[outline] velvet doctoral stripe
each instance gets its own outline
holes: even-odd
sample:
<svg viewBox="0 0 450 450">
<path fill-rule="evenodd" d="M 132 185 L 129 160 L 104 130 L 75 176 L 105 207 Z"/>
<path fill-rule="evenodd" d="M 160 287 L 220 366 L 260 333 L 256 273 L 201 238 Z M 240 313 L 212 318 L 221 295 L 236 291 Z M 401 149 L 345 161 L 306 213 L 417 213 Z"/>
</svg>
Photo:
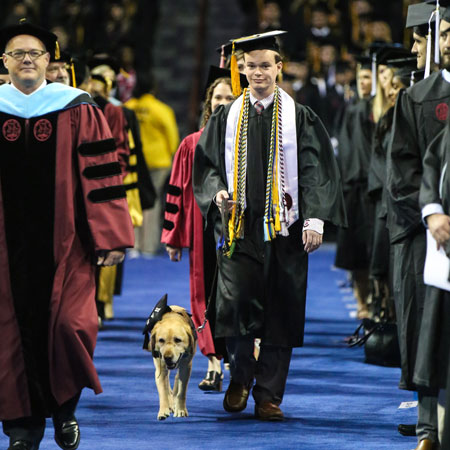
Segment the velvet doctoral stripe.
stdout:
<svg viewBox="0 0 450 450">
<path fill-rule="evenodd" d="M 48 325 L 48 313 L 54 273 L 53 246 L 55 171 L 56 113 L 35 119 L 12 118 L 8 115 L 0 114 L 0 128 L 4 131 L 0 136 L 0 173 L 5 220 L 5 228 L 11 286 L 17 318 L 21 334 L 23 354 L 26 367 L 32 411 L 47 413 L 54 403 L 49 389 L 47 329 Z M 15 134 L 7 133 L 4 124 L 11 124 L 15 121 Z"/>
</svg>

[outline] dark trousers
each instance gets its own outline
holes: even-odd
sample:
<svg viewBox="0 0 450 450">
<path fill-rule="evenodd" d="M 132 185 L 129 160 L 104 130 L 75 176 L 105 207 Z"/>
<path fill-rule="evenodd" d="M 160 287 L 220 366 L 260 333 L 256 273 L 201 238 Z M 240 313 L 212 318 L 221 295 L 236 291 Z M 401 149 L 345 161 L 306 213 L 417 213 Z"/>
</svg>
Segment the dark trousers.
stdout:
<svg viewBox="0 0 450 450">
<path fill-rule="evenodd" d="M 241 337 L 230 337 L 226 338 L 226 344 L 230 362 L 230 369 L 231 377 L 234 382 L 245 385 L 250 385 L 255 379 L 255 384 L 252 391 L 255 402 L 260 403 L 264 401 L 268 401 L 277 405 L 281 404 L 285 389 L 292 352 L 292 348 L 288 347 L 283 347 L 261 344 L 259 357 L 256 362 L 253 354 L 254 350 L 254 336 L 243 336 Z"/>
<path fill-rule="evenodd" d="M 9 420 L 4 420 L 2 423 L 4 433 L 10 437 L 10 444 L 17 440 L 23 440 L 34 444 L 37 449 L 44 435 L 46 420 L 44 416 L 32 416 Z M 58 424 L 73 419 L 75 412 L 81 393 L 80 393 L 55 409 L 54 413 L 52 415 L 54 423 Z"/>
<path fill-rule="evenodd" d="M 34 444 L 37 448 L 44 435 L 46 421 L 44 417 L 25 417 L 12 420 L 5 420 L 2 422 L 3 428 L 3 432 L 10 437 L 10 444 L 18 440 L 23 440 Z"/>
</svg>

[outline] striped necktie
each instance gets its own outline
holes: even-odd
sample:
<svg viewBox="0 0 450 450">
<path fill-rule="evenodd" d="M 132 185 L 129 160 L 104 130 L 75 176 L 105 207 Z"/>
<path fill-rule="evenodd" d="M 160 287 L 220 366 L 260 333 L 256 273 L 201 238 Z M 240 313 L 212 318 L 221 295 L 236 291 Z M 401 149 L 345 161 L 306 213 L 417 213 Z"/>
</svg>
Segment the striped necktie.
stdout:
<svg viewBox="0 0 450 450">
<path fill-rule="evenodd" d="M 260 101 L 256 101 L 253 106 L 256 110 L 258 115 L 261 115 L 264 109 L 264 105 Z"/>
</svg>

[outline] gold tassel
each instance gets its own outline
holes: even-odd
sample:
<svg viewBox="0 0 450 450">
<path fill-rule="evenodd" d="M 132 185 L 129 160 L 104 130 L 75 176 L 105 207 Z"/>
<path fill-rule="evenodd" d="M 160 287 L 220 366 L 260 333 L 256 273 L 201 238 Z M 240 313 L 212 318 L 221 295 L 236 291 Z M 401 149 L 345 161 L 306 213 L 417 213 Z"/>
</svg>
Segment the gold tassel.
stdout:
<svg viewBox="0 0 450 450">
<path fill-rule="evenodd" d="M 59 60 L 60 58 L 60 49 L 58 41 L 56 41 L 55 44 L 55 60 Z"/>
<path fill-rule="evenodd" d="M 231 73 L 232 91 L 234 96 L 236 97 L 240 95 L 241 94 L 240 75 L 238 67 L 237 60 L 235 53 L 235 44 L 233 41 L 232 47 L 231 66 L 230 64 Z"/>
<path fill-rule="evenodd" d="M 72 85 L 75 89 L 77 87 L 76 80 L 74 64 L 72 61 L 70 66 L 71 68 L 72 84 Z"/>
</svg>

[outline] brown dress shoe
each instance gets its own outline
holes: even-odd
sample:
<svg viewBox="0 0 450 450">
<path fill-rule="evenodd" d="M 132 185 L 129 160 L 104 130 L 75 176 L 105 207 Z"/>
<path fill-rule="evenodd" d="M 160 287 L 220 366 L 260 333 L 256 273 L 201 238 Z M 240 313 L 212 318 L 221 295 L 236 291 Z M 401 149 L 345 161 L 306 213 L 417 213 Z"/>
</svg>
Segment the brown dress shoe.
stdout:
<svg viewBox="0 0 450 450">
<path fill-rule="evenodd" d="M 422 439 L 416 448 L 415 450 L 434 450 L 437 448 L 434 443 L 434 442 L 428 439 Z"/>
<path fill-rule="evenodd" d="M 276 404 L 266 401 L 268 402 L 263 402 L 255 405 L 255 417 L 260 420 L 267 421 L 284 421 L 284 415 L 280 408 Z"/>
<path fill-rule="evenodd" d="M 250 393 L 251 385 L 247 386 L 234 382 L 230 379 L 230 383 L 224 397 L 223 404 L 225 411 L 230 412 L 238 412 L 243 411 L 246 407 L 248 398 Z"/>
</svg>

